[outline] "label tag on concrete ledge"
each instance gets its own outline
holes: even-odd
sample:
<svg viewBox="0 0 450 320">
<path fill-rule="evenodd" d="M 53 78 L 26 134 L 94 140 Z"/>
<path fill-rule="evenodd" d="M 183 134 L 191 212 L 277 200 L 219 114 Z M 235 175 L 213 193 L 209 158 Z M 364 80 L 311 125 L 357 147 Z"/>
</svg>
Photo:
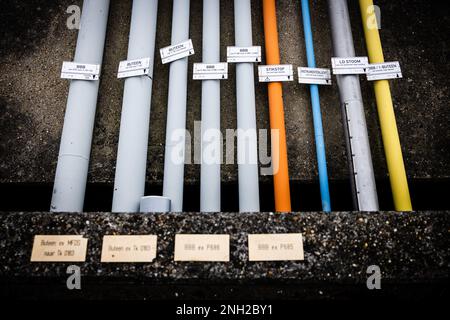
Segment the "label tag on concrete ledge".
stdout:
<svg viewBox="0 0 450 320">
<path fill-rule="evenodd" d="M 63 62 L 61 74 L 61 79 L 82 80 L 95 81 L 99 80 L 100 74 L 100 65 L 90 64 L 77 63 L 73 62 Z"/>
<path fill-rule="evenodd" d="M 249 257 L 249 261 L 291 261 L 304 260 L 303 243 L 302 234 L 254 234 L 252 235 L 248 235 Z"/>
<path fill-rule="evenodd" d="M 227 62 L 230 63 L 242 63 L 261 62 L 261 46 L 243 47 L 228 46 L 227 49 Z"/>
<path fill-rule="evenodd" d="M 333 74 L 338 75 L 347 75 L 362 74 L 366 74 L 368 66 L 369 66 L 368 57 L 347 57 L 349 58 L 341 57 L 332 57 L 332 64 Z"/>
<path fill-rule="evenodd" d="M 259 77 L 259 82 L 275 82 L 292 81 L 294 80 L 293 71 L 293 65 L 266 65 L 258 67 Z"/>
<path fill-rule="evenodd" d="M 315 68 L 299 67 L 298 69 L 299 83 L 304 84 L 330 85 L 332 84 L 331 76 L 331 72 L 330 69 L 319 68 Z"/>
<path fill-rule="evenodd" d="M 199 235 L 179 234 L 175 236 L 175 254 L 174 261 L 189 261 L 212 262 L 228 262 L 230 259 L 230 235 Z"/>
<path fill-rule="evenodd" d="M 35 235 L 34 240 L 31 258 L 30 262 L 84 262 L 86 259 L 87 245 L 88 239 L 84 238 L 80 235 Z"/>
<path fill-rule="evenodd" d="M 194 50 L 193 45 L 191 39 L 190 39 L 186 41 L 178 44 L 165 47 L 160 49 L 160 53 L 162 61 L 162 64 L 166 64 L 182 58 L 194 55 Z"/>
<path fill-rule="evenodd" d="M 370 64 L 368 68 L 367 77 L 367 81 L 384 80 L 402 78 L 402 73 L 401 68 L 399 62 L 388 62 L 376 64 Z"/>
<path fill-rule="evenodd" d="M 101 262 L 116 263 L 138 263 L 151 262 L 156 258 L 157 250 L 157 236 L 153 235 L 107 235 L 103 237 L 103 241 L 101 258 Z"/>
<path fill-rule="evenodd" d="M 228 79 L 228 64 L 226 63 L 207 64 L 203 63 L 194 63 L 193 70 L 193 80 L 215 80 Z"/>
<path fill-rule="evenodd" d="M 143 59 L 129 60 L 121 61 L 119 65 L 118 74 L 117 78 L 122 79 L 120 78 L 125 78 L 138 76 L 149 75 L 150 59 L 151 58 L 141 58 Z"/>
</svg>

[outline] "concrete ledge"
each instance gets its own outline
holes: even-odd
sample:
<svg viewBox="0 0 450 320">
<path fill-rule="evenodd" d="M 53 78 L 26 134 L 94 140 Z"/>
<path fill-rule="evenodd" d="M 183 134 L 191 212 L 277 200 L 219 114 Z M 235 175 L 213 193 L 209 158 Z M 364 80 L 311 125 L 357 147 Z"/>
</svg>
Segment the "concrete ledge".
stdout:
<svg viewBox="0 0 450 320">
<path fill-rule="evenodd" d="M 67 265 L 74 264 L 81 267 L 82 276 L 86 281 L 92 297 L 109 296 L 113 293 L 103 291 L 109 286 L 130 290 L 134 298 L 153 297 L 160 298 L 194 290 L 194 297 L 238 297 L 232 294 L 233 290 L 252 296 L 251 292 L 257 295 L 264 291 L 265 285 L 274 297 L 337 297 L 344 289 L 347 295 L 368 294 L 366 268 L 371 265 L 378 265 L 382 271 L 383 295 L 414 295 L 412 287 L 421 295 L 442 294 L 448 282 L 449 268 L 449 241 L 450 217 L 448 212 L 381 213 L 341 213 L 330 214 L 310 213 L 277 214 L 269 213 L 247 214 L 230 213 L 210 214 L 189 213 L 177 214 L 122 214 L 100 213 L 68 214 L 33 213 L 3 213 L 0 217 L 0 269 L 1 295 L 18 295 L 22 292 L 40 292 L 38 297 L 49 297 L 60 290 L 63 298 L 73 295 L 65 286 Z M 174 235 L 180 233 L 231 234 L 231 261 L 227 263 L 182 263 L 173 261 Z M 158 255 L 152 264 L 110 264 L 100 263 L 102 236 L 113 234 L 158 234 Z M 301 262 L 248 262 L 247 235 L 254 233 L 292 233 L 302 232 L 304 239 L 305 260 Z M 87 259 L 84 263 L 30 263 L 33 236 L 39 234 L 79 234 L 89 238 Z M 46 290 L 47 286 L 60 288 L 51 293 Z"/>
</svg>

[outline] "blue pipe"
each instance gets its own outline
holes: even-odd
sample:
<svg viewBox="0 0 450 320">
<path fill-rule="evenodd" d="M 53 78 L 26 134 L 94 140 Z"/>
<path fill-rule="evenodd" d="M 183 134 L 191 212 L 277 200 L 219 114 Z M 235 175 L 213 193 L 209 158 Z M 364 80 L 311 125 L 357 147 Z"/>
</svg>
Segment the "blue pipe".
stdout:
<svg viewBox="0 0 450 320">
<path fill-rule="evenodd" d="M 320 105 L 319 90 L 318 85 L 312 84 L 310 87 L 311 100 L 313 116 L 314 129 L 319 176 L 322 205 L 323 212 L 331 212 L 330 198 L 328 180 L 326 157 L 322 122 Z M 309 0 L 301 0 L 303 22 L 307 56 L 308 67 L 315 68 L 316 66 L 313 42 L 309 4 Z"/>
</svg>

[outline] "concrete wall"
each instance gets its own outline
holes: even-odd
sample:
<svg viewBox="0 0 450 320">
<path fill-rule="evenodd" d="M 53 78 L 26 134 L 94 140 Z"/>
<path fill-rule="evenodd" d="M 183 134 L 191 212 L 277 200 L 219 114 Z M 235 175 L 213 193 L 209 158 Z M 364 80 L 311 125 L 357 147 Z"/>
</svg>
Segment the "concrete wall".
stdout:
<svg viewBox="0 0 450 320">
<path fill-rule="evenodd" d="M 77 32 L 66 28 L 66 8 L 72 4 L 81 5 L 81 0 L 61 0 L 49 2 L 41 0 L 21 1 L 6 0 L 0 3 L 0 29 L 3 33 L 0 48 L 0 183 L 51 183 L 54 177 L 68 89 L 68 81 L 58 79 L 62 61 L 72 60 L 75 47 Z M 400 60 L 404 75 L 403 79 L 391 83 L 407 172 L 410 178 L 438 179 L 450 177 L 448 158 L 450 153 L 448 56 L 449 10 L 425 0 L 400 1 L 376 0 L 382 11 L 382 38 L 386 60 Z M 119 61 L 126 58 L 132 0 L 112 0 L 94 138 L 89 181 L 95 183 L 112 183 L 114 174 L 124 82 L 115 78 Z M 307 87 L 294 82 L 284 85 L 284 91 L 290 172 L 292 180 L 313 181 L 318 178 L 314 146 L 311 109 Z M 158 55 L 155 65 L 147 177 L 148 183 L 160 183 L 162 179 L 168 75 L 168 66 L 162 66 Z M 337 88 L 335 84 L 321 90 L 322 106 L 330 178 L 335 180 L 348 178 L 341 116 Z M 300 1 L 277 0 L 282 63 L 305 66 L 306 60 L 301 20 Z M 326 0 L 313 0 L 311 6 L 318 66 L 329 67 L 332 54 Z M 372 86 L 362 80 L 368 126 L 376 174 L 379 179 L 387 176 Z M 230 80 L 222 82 L 222 128 L 236 128 L 235 67 L 230 65 Z M 192 77 L 192 62 L 201 62 L 202 12 L 202 0 L 192 0 L 191 35 L 197 54 L 190 58 L 189 76 Z M 157 48 L 169 45 L 172 13 L 172 1 L 161 0 L 159 6 Z M 226 46 L 234 44 L 233 0 L 222 0 L 222 60 L 226 60 Z M 190 80 L 188 102 L 188 127 L 193 133 L 194 121 L 200 119 L 201 84 Z M 366 55 L 357 0 L 349 0 L 357 55 Z M 256 84 L 258 128 L 269 128 L 266 84 Z M 255 45 L 264 45 L 261 1 L 252 1 L 254 40 Z M 237 166 L 223 165 L 223 181 L 237 182 Z M 199 165 L 188 165 L 186 172 L 187 182 L 195 183 L 199 182 Z M 272 177 L 264 177 L 268 182 Z"/>
</svg>

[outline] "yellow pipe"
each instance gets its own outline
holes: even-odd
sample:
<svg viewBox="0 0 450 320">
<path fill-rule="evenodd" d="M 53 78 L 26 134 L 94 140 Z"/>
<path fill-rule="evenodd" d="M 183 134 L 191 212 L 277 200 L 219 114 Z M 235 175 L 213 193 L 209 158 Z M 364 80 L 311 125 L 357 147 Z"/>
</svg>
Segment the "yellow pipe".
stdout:
<svg viewBox="0 0 450 320">
<path fill-rule="evenodd" d="M 395 208 L 398 211 L 412 211 L 411 201 L 401 148 L 389 84 L 388 80 L 374 81 L 374 87 L 383 142 Z M 384 59 L 382 47 L 376 19 L 374 13 L 373 0 L 359 0 L 362 19 L 366 42 L 370 63 L 383 63 Z"/>
</svg>

